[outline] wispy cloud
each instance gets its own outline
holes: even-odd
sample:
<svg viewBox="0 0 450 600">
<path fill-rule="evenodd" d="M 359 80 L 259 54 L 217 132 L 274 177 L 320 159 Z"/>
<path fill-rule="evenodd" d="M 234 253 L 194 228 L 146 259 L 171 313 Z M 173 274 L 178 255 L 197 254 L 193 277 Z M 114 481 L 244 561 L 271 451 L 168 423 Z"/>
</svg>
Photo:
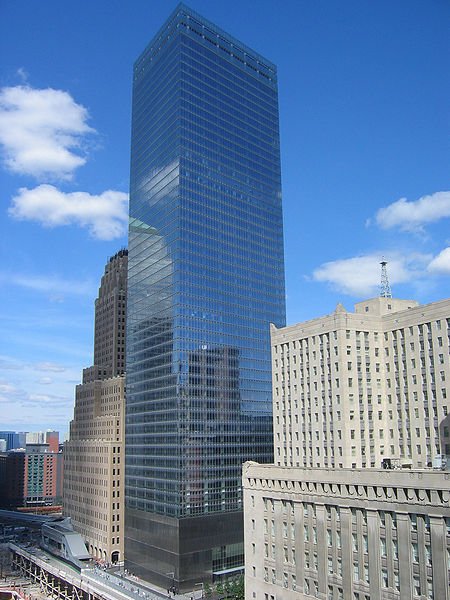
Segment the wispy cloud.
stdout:
<svg viewBox="0 0 450 600">
<path fill-rule="evenodd" d="M 25 367 L 24 363 L 14 358 L 0 356 L 0 370 L 21 370 Z"/>
<path fill-rule="evenodd" d="M 66 372 L 67 367 L 61 364 L 49 361 L 37 362 L 38 363 L 22 361 L 14 357 L 0 355 L 0 369 L 7 370 L 13 370 L 15 371 L 28 369 L 41 372 L 58 373 Z"/>
<path fill-rule="evenodd" d="M 400 199 L 386 207 L 381 208 L 376 215 L 376 222 L 382 229 L 387 229 L 396 227 L 404 231 L 417 232 L 422 231 L 424 226 L 442 219 L 450 217 L 450 191 L 444 191 L 424 196 L 415 201 L 409 201 L 405 198 Z"/>
<path fill-rule="evenodd" d="M 44 406 L 50 406 L 54 405 L 57 406 L 63 402 L 66 404 L 70 402 L 72 404 L 72 400 L 68 398 L 62 398 L 61 396 L 52 394 L 33 393 L 29 394 L 26 394 L 23 401 L 24 405 L 31 406 L 38 406 L 42 408 Z"/>
<path fill-rule="evenodd" d="M 339 292 L 356 297 L 367 297 L 378 294 L 380 282 L 380 253 L 353 257 L 324 263 L 313 272 L 313 280 L 327 283 Z M 391 284 L 410 282 L 419 274 L 423 273 L 430 259 L 429 255 L 415 254 L 406 256 L 398 255 L 389 256 L 389 276 Z"/>
<path fill-rule="evenodd" d="M 69 421 L 73 413 L 74 383 L 79 383 L 79 378 L 75 380 L 76 370 L 72 367 L 65 367 L 52 363 L 35 363 L 23 361 L 6 356 L 1 358 L 0 365 L 0 427 L 7 428 L 20 423 L 34 426 L 38 422 L 47 423 L 46 427 L 57 425 L 62 431 L 66 430 Z M 10 369 L 11 365 L 16 366 L 15 370 Z"/>
<path fill-rule="evenodd" d="M 5 402 L 9 399 L 16 398 L 21 395 L 20 390 L 13 385 L 6 381 L 0 379 L 0 400 Z"/>
<path fill-rule="evenodd" d="M 58 373 L 66 371 L 66 367 L 62 365 L 52 362 L 46 361 L 48 362 L 45 362 L 35 363 L 31 365 L 32 367 L 33 368 L 39 371 Z"/>
<path fill-rule="evenodd" d="M 92 280 L 75 280 L 65 279 L 55 275 L 41 275 L 21 273 L 0 272 L 0 282 L 7 285 L 14 285 L 46 294 L 70 295 L 91 297 L 95 294 L 96 286 Z"/>
<path fill-rule="evenodd" d="M 26 84 L 28 81 L 28 72 L 22 67 L 21 67 L 17 69 L 17 74 L 18 78 L 22 81 L 23 84 Z"/>
<path fill-rule="evenodd" d="M 36 415 L 39 414 L 39 418 L 43 423 L 52 424 L 58 424 L 64 431 L 68 424 L 73 404 L 72 398 L 63 394 L 55 394 L 51 393 L 45 394 L 32 391 L 28 391 L 24 388 L 4 380 L 0 380 L 0 406 L 2 406 L 1 427 L 7 427 L 10 425 L 19 424 L 28 425 L 36 423 Z"/>
<path fill-rule="evenodd" d="M 33 189 L 21 188 L 18 193 L 12 200 L 12 204 L 9 210 L 9 214 L 16 219 L 35 221 L 47 227 L 51 227 L 74 224 L 87 228 L 93 237 L 102 240 L 112 240 L 125 235 L 128 218 L 128 194 L 112 190 L 108 190 L 98 195 L 93 195 L 86 192 L 79 192 L 65 193 L 52 185 L 42 184 Z"/>
<path fill-rule="evenodd" d="M 68 92 L 51 88 L 43 89 L 34 89 L 26 84 L 13 87 L 5 87 L 0 90 L 0 142 L 3 147 L 3 157 L 6 167 L 14 172 L 39 178 L 48 177 L 55 179 L 71 179 L 75 170 L 86 162 L 85 153 L 86 137 L 96 131 L 87 124 L 89 116 L 87 109 L 76 102 Z"/>
</svg>

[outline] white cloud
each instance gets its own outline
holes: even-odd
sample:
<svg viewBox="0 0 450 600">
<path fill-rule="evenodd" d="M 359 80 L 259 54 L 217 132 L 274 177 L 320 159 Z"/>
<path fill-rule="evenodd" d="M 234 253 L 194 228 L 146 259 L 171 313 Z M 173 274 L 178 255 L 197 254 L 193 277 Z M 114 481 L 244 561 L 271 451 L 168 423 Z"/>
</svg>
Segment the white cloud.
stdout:
<svg viewBox="0 0 450 600">
<path fill-rule="evenodd" d="M 6 401 L 6 394 L 10 397 L 16 397 L 21 394 L 20 393 L 18 389 L 13 385 L 8 382 L 3 380 L 4 381 L 0 381 L 0 397 L 2 401 Z"/>
<path fill-rule="evenodd" d="M 26 85 L 0 88 L 0 143 L 3 147 L 3 157 L 6 167 L 11 171 L 40 178 L 71 179 L 75 170 L 86 163 L 84 148 L 88 135 L 96 132 L 87 124 L 88 110 L 76 103 L 68 92 L 52 89 L 35 89 Z M 9 211 L 9 215 L 19 220 L 32 220 L 49 227 L 75 224 L 88 229 L 93 237 L 102 240 L 111 240 L 123 236 L 126 231 L 128 194 L 113 190 L 108 190 L 96 195 L 85 192 L 66 193 L 49 184 L 42 184 L 33 189 L 21 188 L 13 198 Z M 55 295 L 52 301 L 59 302 L 61 297 Z M 20 71 L 24 78 L 26 72 Z"/>
<path fill-rule="evenodd" d="M 96 131 L 87 125 L 88 111 L 81 105 L 76 103 L 69 93 L 51 88 L 43 89 L 34 89 L 26 84 L 13 87 L 5 87 L 0 90 L 0 142 L 3 147 L 4 161 L 7 168 L 14 172 L 39 178 L 48 177 L 59 179 L 71 179 L 74 171 L 86 162 L 83 149 L 87 135 Z"/>
<path fill-rule="evenodd" d="M 23 369 L 25 365 L 21 362 L 9 357 L 4 356 L 0 356 L 0 370 L 19 370 Z"/>
<path fill-rule="evenodd" d="M 442 191 L 430 195 L 424 196 L 415 201 L 410 202 L 405 198 L 400 199 L 386 207 L 381 208 L 377 213 L 376 218 L 376 222 L 381 228 L 386 229 L 397 227 L 405 231 L 421 231 L 424 225 L 437 221 L 441 219 L 450 217 L 450 191 Z"/>
<path fill-rule="evenodd" d="M 30 362 L 26 362 L 10 356 L 0 355 L 0 370 L 32 370 L 41 372 L 56 373 L 62 373 L 67 371 L 67 367 L 51 361 L 45 361 L 34 363 Z M 39 381 L 47 379 L 44 375 Z"/>
<path fill-rule="evenodd" d="M 33 364 L 32 363 L 31 367 L 39 371 L 50 372 L 54 373 L 67 371 L 65 366 L 55 363 L 47 361 Z"/>
<path fill-rule="evenodd" d="M 21 81 L 25 84 L 27 83 L 28 79 L 28 72 L 22 67 L 20 67 L 17 71 L 17 75 Z"/>
<path fill-rule="evenodd" d="M 42 184 L 33 189 L 21 188 L 13 199 L 9 214 L 19 220 L 30 220 L 35 221 L 47 227 L 51 227 L 74 224 L 87 228 L 93 237 L 102 240 L 112 240 L 125 235 L 128 218 L 127 208 L 128 204 L 128 194 L 112 190 L 108 190 L 98 195 L 92 195 L 86 192 L 76 192 L 66 193 L 49 184 Z"/>
<path fill-rule="evenodd" d="M 71 280 L 52 275 L 37 275 L 22 273 L 18 273 L 0 272 L 0 283 L 7 285 L 13 285 L 48 294 L 50 299 L 53 301 L 54 295 L 57 294 L 62 298 L 66 295 L 71 295 L 92 297 L 95 293 L 97 288 L 94 282 L 90 280 Z"/>
<path fill-rule="evenodd" d="M 325 263 L 313 272 L 313 280 L 328 283 L 339 292 L 353 296 L 366 298 L 379 295 L 381 277 L 380 258 L 383 254 L 372 254 L 333 261 Z M 423 270 L 425 263 L 430 259 L 425 255 L 416 254 L 407 256 L 390 256 L 388 260 L 388 274 L 391 285 L 411 281 Z"/>
<path fill-rule="evenodd" d="M 0 370 L 13 370 L 13 371 L 29 369 L 36 371 L 54 373 L 61 373 L 66 371 L 67 367 L 57 363 L 49 361 L 44 361 L 36 363 L 31 363 L 20 360 L 16 358 L 4 355 L 0 355 Z M 45 377 L 41 378 L 45 380 Z"/>
<path fill-rule="evenodd" d="M 433 273 L 437 273 L 448 274 L 450 275 L 450 247 L 448 247 L 443 250 L 430 262 L 428 266 L 428 270 Z"/>
<path fill-rule="evenodd" d="M 16 429 L 19 424 L 40 428 L 54 427 L 62 432 L 66 430 L 73 413 L 74 395 L 74 379 L 78 384 L 80 375 L 75 368 L 60 368 L 54 363 L 29 363 L 11 357 L 10 362 L 23 365 L 21 369 L 16 371 L 6 369 L 0 364 L 0 415 L 1 426 L 6 429 Z"/>
<path fill-rule="evenodd" d="M 29 405 L 35 405 L 42 408 L 49 405 L 53 405 L 57 406 L 63 401 L 67 402 L 70 400 L 63 400 L 60 396 L 49 394 L 36 393 L 32 393 L 26 395 L 24 399 L 24 404 Z"/>
</svg>

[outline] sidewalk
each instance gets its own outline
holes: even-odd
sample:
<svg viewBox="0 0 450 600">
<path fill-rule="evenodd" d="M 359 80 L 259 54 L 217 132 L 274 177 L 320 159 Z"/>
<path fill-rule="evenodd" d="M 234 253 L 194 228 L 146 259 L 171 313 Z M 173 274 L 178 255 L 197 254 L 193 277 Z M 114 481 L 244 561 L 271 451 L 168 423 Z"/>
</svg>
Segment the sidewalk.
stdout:
<svg viewBox="0 0 450 600">
<path fill-rule="evenodd" d="M 110 568 L 108 571 L 102 571 L 112 576 L 116 580 L 123 582 L 125 588 L 130 589 L 135 588 L 140 596 L 145 600 L 157 600 L 161 599 L 168 600 L 169 598 L 172 600 L 200 600 L 202 597 L 202 589 L 197 589 L 190 592 L 176 594 L 170 593 L 165 589 L 145 581 L 134 575 L 124 573 Z"/>
</svg>

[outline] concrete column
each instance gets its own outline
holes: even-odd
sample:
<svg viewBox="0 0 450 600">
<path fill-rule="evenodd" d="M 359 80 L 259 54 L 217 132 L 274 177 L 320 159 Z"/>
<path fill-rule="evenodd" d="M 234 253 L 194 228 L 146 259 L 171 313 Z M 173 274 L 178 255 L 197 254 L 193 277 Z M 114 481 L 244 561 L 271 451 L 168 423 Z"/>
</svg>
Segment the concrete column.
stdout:
<svg viewBox="0 0 450 600">
<path fill-rule="evenodd" d="M 378 513 L 376 510 L 367 509 L 366 513 L 367 517 L 368 550 L 368 557 L 370 593 L 373 598 L 381 598 L 381 569 L 380 546 L 380 529 Z"/>
<path fill-rule="evenodd" d="M 417 532 L 418 554 L 419 576 L 421 583 L 421 587 L 427 579 L 427 569 L 425 557 L 425 545 L 427 530 L 426 532 L 425 520 L 422 518 L 417 518 Z M 422 594 L 426 595 L 426 590 L 422 589 Z"/>
<path fill-rule="evenodd" d="M 304 569 L 304 554 L 305 548 L 303 526 L 303 515 L 302 504 L 299 502 L 294 502 L 295 541 L 296 563 L 296 568 L 297 590 L 303 590 L 305 572 Z"/>
<path fill-rule="evenodd" d="M 327 577 L 328 569 L 328 546 L 326 538 L 326 513 L 324 504 L 316 503 L 316 527 L 317 537 L 318 559 L 318 582 L 319 598 L 327 599 L 328 583 L 328 575 Z"/>
<path fill-rule="evenodd" d="M 274 514 L 273 512 L 275 523 L 275 546 L 276 568 L 275 566 L 276 574 L 276 579 L 277 585 L 283 587 L 282 581 L 283 577 L 282 573 L 284 568 L 283 559 L 284 546 L 283 529 L 283 522 L 285 516 L 282 511 L 281 500 L 274 500 Z"/>
<path fill-rule="evenodd" d="M 342 566 L 343 582 L 344 598 L 353 598 L 353 562 L 352 539 L 352 525 L 350 508 L 344 507 L 340 509 L 341 548 L 342 558 Z"/>
<path fill-rule="evenodd" d="M 412 600 L 412 571 L 411 548 L 411 525 L 408 513 L 397 512 L 397 535 L 398 545 L 399 567 L 400 595 L 402 600 Z"/>
<path fill-rule="evenodd" d="M 430 532 L 431 542 L 432 562 L 433 592 L 435 600 L 440 599 L 449 600 L 449 587 L 447 561 L 446 540 L 446 529 L 444 519 L 441 517 L 430 516 Z"/>
</svg>

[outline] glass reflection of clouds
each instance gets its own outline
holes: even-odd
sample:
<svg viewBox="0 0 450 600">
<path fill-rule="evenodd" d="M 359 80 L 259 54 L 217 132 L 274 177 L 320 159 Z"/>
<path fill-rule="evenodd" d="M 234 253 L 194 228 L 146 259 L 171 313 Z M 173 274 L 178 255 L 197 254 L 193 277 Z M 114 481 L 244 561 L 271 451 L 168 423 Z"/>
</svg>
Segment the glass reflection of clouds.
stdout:
<svg viewBox="0 0 450 600">
<path fill-rule="evenodd" d="M 285 323 L 284 270 L 276 67 L 185 7 L 179 7 L 135 64 L 134 81 L 130 210 L 127 364 L 126 495 L 129 508 L 176 517 L 241 510 L 241 463 L 248 459 L 264 462 L 272 461 L 270 322 L 282 327 Z"/>
</svg>

